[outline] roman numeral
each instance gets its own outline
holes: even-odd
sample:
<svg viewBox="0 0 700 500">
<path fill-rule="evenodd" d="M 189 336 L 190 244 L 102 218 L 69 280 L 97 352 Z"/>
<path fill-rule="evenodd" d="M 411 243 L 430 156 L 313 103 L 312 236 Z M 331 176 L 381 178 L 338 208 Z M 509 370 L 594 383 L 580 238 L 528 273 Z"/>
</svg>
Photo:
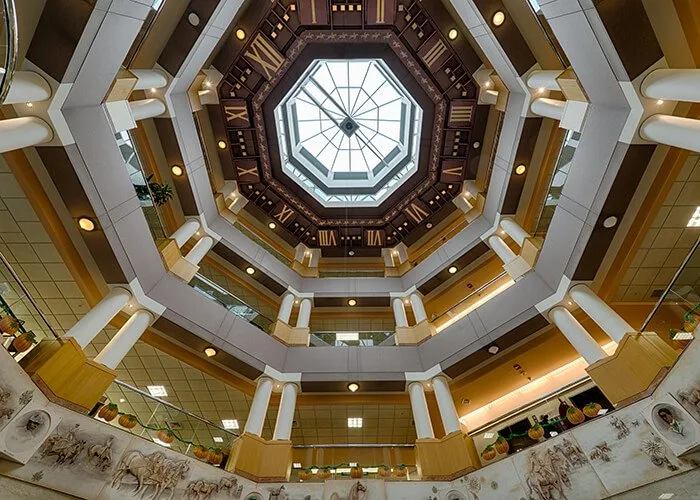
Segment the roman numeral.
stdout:
<svg viewBox="0 0 700 500">
<path fill-rule="evenodd" d="M 238 178 L 241 179 L 246 176 L 253 176 L 257 179 L 259 179 L 259 175 L 257 169 L 257 167 L 255 166 L 248 168 L 240 166 L 236 166 Z"/>
<path fill-rule="evenodd" d="M 337 240 L 335 231 L 331 230 L 319 230 L 318 233 L 319 246 L 337 246 Z"/>
<path fill-rule="evenodd" d="M 268 80 L 272 78 L 282 65 L 284 61 L 284 57 L 280 54 L 272 44 L 259 33 L 252 42 L 248 49 L 244 54 L 256 68 L 256 70 L 265 76 Z"/>
<path fill-rule="evenodd" d="M 286 224 L 289 219 L 294 215 L 294 211 L 291 208 L 284 204 L 282 204 L 278 213 L 273 215 L 273 217 L 280 221 L 282 224 Z"/>
<path fill-rule="evenodd" d="M 385 23 L 385 16 L 386 0 L 377 0 L 377 17 L 376 22 L 379 23 Z"/>
<path fill-rule="evenodd" d="M 226 118 L 227 122 L 239 119 L 248 122 L 248 113 L 247 106 L 244 105 L 240 106 L 225 106 L 224 109 L 226 114 Z"/>
<path fill-rule="evenodd" d="M 311 7 L 311 19 L 312 19 L 311 23 L 313 24 L 317 24 L 316 5 L 316 0 L 312 0 L 310 1 Z"/>
<path fill-rule="evenodd" d="M 451 107 L 449 121 L 452 122 L 469 122 L 472 120 L 473 110 L 473 106 L 469 105 L 454 105 Z"/>
<path fill-rule="evenodd" d="M 404 209 L 404 213 L 416 224 L 418 224 L 431 214 L 413 201 L 408 207 Z"/>
<path fill-rule="evenodd" d="M 448 168 L 443 168 L 442 173 L 443 175 L 452 176 L 456 177 L 460 179 L 462 178 L 462 174 L 463 168 L 462 166 L 458 167 Z"/>
<path fill-rule="evenodd" d="M 428 67 L 432 69 L 432 65 L 436 63 L 443 55 L 447 50 L 446 46 L 442 40 L 438 38 L 435 43 L 426 53 L 423 57 L 423 60 Z"/>
<path fill-rule="evenodd" d="M 366 246 L 383 246 L 382 230 L 366 230 L 365 236 L 366 240 Z"/>
</svg>

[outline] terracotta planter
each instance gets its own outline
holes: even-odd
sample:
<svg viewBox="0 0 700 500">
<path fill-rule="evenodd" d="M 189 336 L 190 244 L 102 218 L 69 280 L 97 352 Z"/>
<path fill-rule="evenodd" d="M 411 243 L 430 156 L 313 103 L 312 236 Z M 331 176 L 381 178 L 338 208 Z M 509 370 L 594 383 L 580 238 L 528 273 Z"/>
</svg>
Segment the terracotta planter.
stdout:
<svg viewBox="0 0 700 500">
<path fill-rule="evenodd" d="M 569 407 L 566 413 L 566 417 L 569 422 L 575 425 L 579 424 L 585 421 L 585 416 L 583 412 L 579 409 L 575 407 Z"/>
<path fill-rule="evenodd" d="M 117 417 L 118 413 L 118 409 L 117 405 L 113 403 L 108 403 L 110 404 L 104 406 L 100 409 L 98 413 L 98 417 L 108 422 L 112 421 L 113 419 Z"/>
<path fill-rule="evenodd" d="M 592 403 L 589 403 L 583 408 L 583 412 L 586 417 L 593 418 L 597 416 L 598 416 L 598 412 L 603 408 L 598 403 L 590 402 Z"/>
<path fill-rule="evenodd" d="M 538 424 L 536 424 L 528 430 L 528 436 L 532 439 L 536 441 L 540 440 L 544 435 L 545 432 L 543 427 Z"/>
<path fill-rule="evenodd" d="M 127 429 L 131 429 L 135 427 L 137 423 L 137 418 L 133 415 L 124 414 L 119 417 L 118 421 L 119 425 Z"/>
<path fill-rule="evenodd" d="M 172 431 L 166 430 L 160 430 L 158 433 L 157 438 L 162 442 L 168 444 L 172 443 L 174 441 L 175 437 Z"/>
<path fill-rule="evenodd" d="M 221 450 L 221 449 L 216 448 L 218 449 L 215 449 L 209 450 L 208 455 L 208 462 L 213 465 L 220 465 L 223 459 L 223 454 Z"/>
<path fill-rule="evenodd" d="M 195 457 L 201 460 L 208 458 L 209 452 L 208 448 L 201 445 L 199 445 L 194 447 L 193 453 Z"/>
<path fill-rule="evenodd" d="M 481 456 L 484 460 L 489 461 L 496 457 L 497 453 L 493 445 L 489 445 L 482 451 Z"/>
<path fill-rule="evenodd" d="M 496 452 L 500 454 L 504 454 L 508 452 L 509 450 L 509 444 L 507 440 L 501 436 L 499 436 L 496 441 L 495 445 L 494 445 Z"/>
<path fill-rule="evenodd" d="M 14 339 L 12 343 L 12 347 L 19 353 L 24 352 L 31 348 L 36 342 L 34 333 L 30 331 L 22 334 Z"/>
<path fill-rule="evenodd" d="M 358 465 L 357 467 L 352 467 L 350 473 L 350 477 L 354 479 L 361 479 L 363 476 L 363 471 L 362 467 Z"/>
<path fill-rule="evenodd" d="M 0 330 L 4 333 L 12 335 L 16 333 L 20 327 L 20 322 L 13 317 L 8 315 L 0 319 Z"/>
</svg>

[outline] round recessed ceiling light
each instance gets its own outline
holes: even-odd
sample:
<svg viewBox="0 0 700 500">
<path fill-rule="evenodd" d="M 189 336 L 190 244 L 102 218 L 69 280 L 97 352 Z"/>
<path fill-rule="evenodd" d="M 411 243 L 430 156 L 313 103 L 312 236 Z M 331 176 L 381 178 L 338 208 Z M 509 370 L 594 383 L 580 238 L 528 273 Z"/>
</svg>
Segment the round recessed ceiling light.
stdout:
<svg viewBox="0 0 700 500">
<path fill-rule="evenodd" d="M 352 250 L 351 249 L 348 253 L 349 256 L 354 256 L 355 254 L 356 253 Z"/>
<path fill-rule="evenodd" d="M 183 175 L 184 171 L 183 171 L 182 167 L 181 167 L 177 165 L 173 165 L 171 168 L 171 173 L 176 176 L 178 177 Z"/>
<path fill-rule="evenodd" d="M 493 345 L 488 348 L 488 352 L 493 355 L 497 354 L 499 352 L 499 348 L 497 345 Z"/>
<path fill-rule="evenodd" d="M 221 140 L 217 143 L 218 148 L 223 150 L 226 149 L 227 145 L 227 144 L 225 141 Z"/>
<path fill-rule="evenodd" d="M 515 172 L 517 175 L 521 175 L 525 173 L 526 169 L 526 166 L 523 164 L 521 164 L 516 167 Z"/>
<path fill-rule="evenodd" d="M 250 275 L 253 275 L 255 273 L 255 269 L 252 267 L 247 267 L 246 269 L 246 273 Z"/>
<path fill-rule="evenodd" d="M 28 108 L 32 108 L 34 106 L 32 102 L 27 102 L 26 105 Z"/>
<path fill-rule="evenodd" d="M 657 99 L 657 105 L 662 105 L 664 104 L 664 100 L 659 99 L 658 101 Z"/>
<path fill-rule="evenodd" d="M 204 349 L 204 352 L 207 357 L 212 357 L 216 355 L 217 354 L 217 350 L 214 348 L 212 347 L 208 347 Z"/>
<path fill-rule="evenodd" d="M 504 12 L 499 10 L 493 15 L 492 19 L 492 23 L 496 26 L 500 26 L 504 23 L 505 19 L 505 14 Z"/>
<path fill-rule="evenodd" d="M 433 226 L 434 225 L 430 222 L 429 221 L 426 225 L 427 229 L 431 229 Z"/>
<path fill-rule="evenodd" d="M 347 302 L 347 304 L 351 307 L 352 307 L 356 306 L 357 302 L 355 299 L 349 299 Z"/>
<path fill-rule="evenodd" d="M 192 13 L 189 13 L 187 18 L 189 23 L 193 26 L 197 27 L 200 23 L 200 17 L 194 12 L 190 12 Z"/>
<path fill-rule="evenodd" d="M 603 226 L 608 229 L 614 227 L 618 222 L 618 218 L 615 216 L 608 216 L 603 222 Z"/>
<path fill-rule="evenodd" d="M 273 230 L 277 227 L 275 222 L 270 222 L 268 225 L 269 228 Z"/>
<path fill-rule="evenodd" d="M 473 147 L 474 149 L 478 149 L 481 145 L 479 141 L 477 141 L 473 143 Z"/>
<path fill-rule="evenodd" d="M 359 384 L 352 382 L 347 385 L 348 390 L 351 392 L 356 392 L 359 388 Z"/>
<path fill-rule="evenodd" d="M 458 33 L 457 29 L 456 29 L 452 28 L 454 29 L 450 29 L 448 33 L 448 37 L 450 40 L 454 40 L 458 37 Z"/>
<path fill-rule="evenodd" d="M 448 270 L 449 273 L 451 274 L 455 274 L 457 271 L 457 267 L 455 266 L 451 266 Z"/>
<path fill-rule="evenodd" d="M 78 222 L 80 228 L 83 230 L 87 232 L 92 232 L 95 228 L 96 227 L 94 221 L 89 218 L 85 217 L 81 217 Z"/>
<path fill-rule="evenodd" d="M 241 30 L 240 28 L 236 30 L 236 35 L 237 39 L 242 40 L 244 40 L 246 37 L 246 33 L 242 28 Z"/>
</svg>

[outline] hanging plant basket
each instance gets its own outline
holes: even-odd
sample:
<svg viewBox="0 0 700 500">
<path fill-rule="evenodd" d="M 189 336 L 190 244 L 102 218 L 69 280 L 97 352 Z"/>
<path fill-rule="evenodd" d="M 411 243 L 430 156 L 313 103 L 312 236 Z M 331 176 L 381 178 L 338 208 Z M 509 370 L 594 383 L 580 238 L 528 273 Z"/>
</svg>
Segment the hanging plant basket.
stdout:
<svg viewBox="0 0 700 500">
<path fill-rule="evenodd" d="M 112 421 L 117 417 L 118 413 L 118 409 L 117 405 L 113 403 L 109 403 L 101 408 L 98 413 L 98 417 L 108 422 Z"/>
<path fill-rule="evenodd" d="M 24 352 L 31 348 L 35 343 L 36 345 L 35 334 L 31 331 L 22 333 L 22 334 L 15 338 L 12 343 L 12 347 L 19 353 Z"/>
</svg>

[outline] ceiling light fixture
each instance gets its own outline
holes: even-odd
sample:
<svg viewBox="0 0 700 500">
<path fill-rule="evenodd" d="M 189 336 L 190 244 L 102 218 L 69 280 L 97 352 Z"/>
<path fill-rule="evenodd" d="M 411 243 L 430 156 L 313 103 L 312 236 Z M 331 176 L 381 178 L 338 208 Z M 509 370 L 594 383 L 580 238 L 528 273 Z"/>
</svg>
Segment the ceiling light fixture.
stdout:
<svg viewBox="0 0 700 500">
<path fill-rule="evenodd" d="M 227 144 L 225 141 L 221 140 L 219 141 L 218 141 L 217 145 L 221 150 L 225 150 L 227 146 Z"/>
<path fill-rule="evenodd" d="M 179 177 L 183 175 L 184 171 L 183 171 L 182 167 L 181 167 L 177 165 L 173 165 L 171 168 L 171 173 L 177 177 Z"/>
<path fill-rule="evenodd" d="M 204 349 L 204 352 L 207 357 L 213 357 L 217 354 L 217 350 L 211 346 Z"/>
<path fill-rule="evenodd" d="M 698 206 L 695 210 L 695 211 L 689 220 L 687 224 L 687 227 L 700 227 L 700 206 Z"/>
<path fill-rule="evenodd" d="M 121 398 L 120 397 L 119 402 L 122 403 L 126 402 L 126 399 L 125 398 Z"/>
<path fill-rule="evenodd" d="M 619 219 L 615 216 L 608 216 L 603 222 L 603 226 L 608 229 L 612 228 L 617 225 Z"/>
<path fill-rule="evenodd" d="M 492 82 L 489 80 L 485 82 L 484 85 L 485 88 L 490 88 L 492 86 Z"/>
<path fill-rule="evenodd" d="M 499 352 L 499 348 L 497 345 L 493 345 L 488 348 L 488 352 L 493 355 L 497 354 Z"/>
<path fill-rule="evenodd" d="M 356 392 L 359 388 L 359 384 L 352 382 L 347 385 L 347 389 L 351 392 Z"/>
<path fill-rule="evenodd" d="M 426 225 L 427 230 L 428 229 L 431 229 L 433 226 L 434 225 L 430 222 L 429 221 Z"/>
<path fill-rule="evenodd" d="M 352 307 L 356 306 L 357 302 L 355 299 L 349 299 L 347 302 L 347 304 L 351 307 Z"/>
<path fill-rule="evenodd" d="M 452 28 L 454 29 L 450 29 L 448 33 L 448 37 L 450 40 L 454 40 L 458 37 L 458 33 L 457 29 L 456 29 Z"/>
<path fill-rule="evenodd" d="M 664 100 L 659 99 L 656 104 L 658 105 L 662 105 L 664 104 Z"/>
<path fill-rule="evenodd" d="M 83 230 L 87 232 L 92 232 L 96 228 L 95 224 L 92 219 L 85 217 L 81 217 L 78 222 L 79 227 Z"/>
<path fill-rule="evenodd" d="M 451 266 L 448 270 L 449 273 L 451 274 L 455 274 L 457 271 L 457 267 L 455 266 Z"/>
<path fill-rule="evenodd" d="M 302 464 L 297 462 L 296 462 L 294 463 L 293 464 L 293 468 L 298 469 L 302 468 Z"/>
<path fill-rule="evenodd" d="M 354 256 L 355 254 L 356 253 L 352 250 L 351 249 L 348 253 L 349 256 Z"/>
<path fill-rule="evenodd" d="M 246 37 L 246 33 L 242 28 L 241 30 L 240 28 L 236 30 L 236 35 L 237 39 L 242 40 L 244 40 Z"/>
<path fill-rule="evenodd" d="M 218 436 L 214 436 L 213 439 L 214 442 L 219 443 L 223 443 L 224 441 L 222 437 Z"/>
<path fill-rule="evenodd" d="M 239 428 L 239 424 L 237 420 L 238 419 L 224 419 L 222 420 L 221 420 L 223 428 L 226 430 L 238 430 Z"/>
<path fill-rule="evenodd" d="M 538 90 L 539 95 L 540 94 L 544 94 L 546 90 L 544 87 L 540 87 Z"/>
<path fill-rule="evenodd" d="M 268 225 L 269 228 L 273 230 L 277 227 L 275 222 L 270 222 Z"/>
<path fill-rule="evenodd" d="M 168 394 L 164 386 L 160 385 L 148 385 L 147 389 L 151 396 L 156 397 L 166 397 L 169 395 Z"/>
<path fill-rule="evenodd" d="M 496 26 L 500 26 L 504 23 L 505 19 L 505 14 L 503 11 L 499 10 L 493 15 L 492 19 L 492 23 Z"/>
<path fill-rule="evenodd" d="M 516 167 L 515 172 L 517 175 L 521 175 L 525 173 L 526 169 L 526 166 L 523 164 L 521 164 Z"/>
<path fill-rule="evenodd" d="M 363 426 L 363 418 L 359 417 L 349 417 L 347 420 L 348 424 L 348 428 L 362 428 Z"/>
<path fill-rule="evenodd" d="M 172 444 L 162 441 L 156 437 L 157 438 L 153 438 L 153 442 L 162 446 L 170 448 Z"/>
<path fill-rule="evenodd" d="M 27 102 L 26 105 L 27 107 L 32 108 L 34 106 L 33 103 L 29 102 Z"/>
<path fill-rule="evenodd" d="M 252 267 L 247 267 L 246 269 L 246 273 L 249 275 L 253 275 L 255 273 L 255 269 Z"/>
</svg>

